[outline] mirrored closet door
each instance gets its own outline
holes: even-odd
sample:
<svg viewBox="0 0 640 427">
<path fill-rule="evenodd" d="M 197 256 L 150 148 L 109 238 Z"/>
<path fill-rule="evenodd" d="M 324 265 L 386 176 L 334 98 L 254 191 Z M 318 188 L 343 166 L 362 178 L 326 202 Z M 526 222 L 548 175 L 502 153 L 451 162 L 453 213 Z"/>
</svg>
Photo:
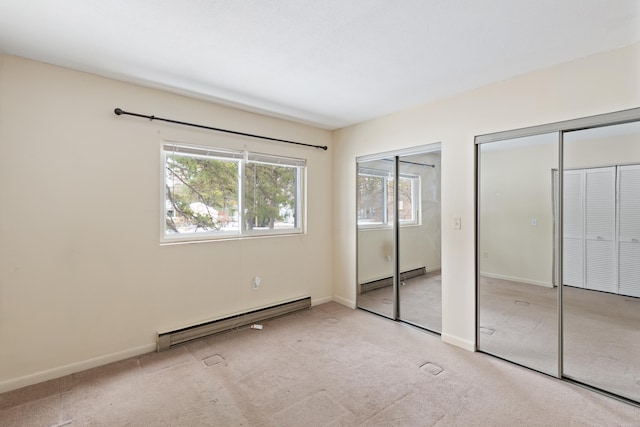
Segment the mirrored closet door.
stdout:
<svg viewBox="0 0 640 427">
<path fill-rule="evenodd" d="M 564 132 L 563 136 L 565 176 L 564 185 L 564 240 L 563 335 L 564 377 L 640 402 L 640 121 Z"/>
<path fill-rule="evenodd" d="M 479 239 L 478 278 L 479 318 L 478 348 L 483 351 L 555 376 L 558 371 L 558 299 L 555 282 L 553 175 L 558 166 L 558 133 L 548 133 L 539 135 L 508 139 L 479 145 L 478 194 Z"/>
<path fill-rule="evenodd" d="M 640 108 L 477 137 L 477 286 L 478 298 L 477 349 L 542 372 L 587 386 L 622 399 L 640 403 L 640 235 Z"/>
<path fill-rule="evenodd" d="M 394 156 L 376 159 L 359 161 L 357 165 L 356 192 L 357 214 L 357 239 L 358 307 L 394 319 L 397 311 L 396 301 L 397 283 L 395 278 L 397 249 L 395 243 L 395 178 L 396 172 Z"/>
<path fill-rule="evenodd" d="M 359 158 L 357 164 L 357 193 L 358 307 L 435 332 L 441 332 L 440 217 L 440 146 L 435 144 L 397 152 Z"/>
</svg>

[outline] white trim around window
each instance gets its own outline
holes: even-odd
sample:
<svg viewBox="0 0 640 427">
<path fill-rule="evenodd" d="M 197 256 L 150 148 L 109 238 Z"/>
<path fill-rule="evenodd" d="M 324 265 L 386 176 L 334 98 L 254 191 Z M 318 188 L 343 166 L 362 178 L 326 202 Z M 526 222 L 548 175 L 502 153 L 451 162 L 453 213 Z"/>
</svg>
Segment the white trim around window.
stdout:
<svg viewBox="0 0 640 427">
<path fill-rule="evenodd" d="M 299 234 L 304 233 L 306 160 L 274 155 L 191 145 L 164 140 L 161 150 L 161 243 L 179 243 L 241 238 Z"/>
</svg>

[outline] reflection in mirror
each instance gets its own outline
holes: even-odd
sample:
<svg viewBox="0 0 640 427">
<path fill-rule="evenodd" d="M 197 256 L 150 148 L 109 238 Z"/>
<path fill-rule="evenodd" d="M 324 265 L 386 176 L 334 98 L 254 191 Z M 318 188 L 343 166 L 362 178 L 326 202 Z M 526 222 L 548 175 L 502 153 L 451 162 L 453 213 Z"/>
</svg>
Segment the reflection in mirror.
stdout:
<svg viewBox="0 0 640 427">
<path fill-rule="evenodd" d="M 564 285 L 563 290 L 563 374 L 572 379 L 636 401 L 640 400 L 640 286 L 640 122 L 628 123 L 564 133 L 564 152 L 565 176 L 563 188 L 564 209 L 563 256 Z"/>
<path fill-rule="evenodd" d="M 558 133 L 552 133 L 481 144 L 478 148 L 479 166 L 478 213 L 479 231 L 478 254 L 479 276 L 478 280 L 479 318 L 478 348 L 483 351 L 552 375 L 558 374 L 558 354 L 557 291 L 555 287 L 554 256 L 553 171 L 558 168 Z"/>
<path fill-rule="evenodd" d="M 400 157 L 399 162 L 400 175 L 398 195 L 400 260 L 399 313 L 400 319 L 407 322 L 435 332 L 441 332 L 441 252 L 440 167 L 440 151 L 436 151 Z"/>
<path fill-rule="evenodd" d="M 358 269 L 358 307 L 398 320 L 404 321 L 435 332 L 441 332 L 441 290 L 440 163 L 440 144 L 434 144 L 411 154 L 357 162 L 357 191 L 358 237 L 357 251 Z M 398 165 L 397 198 L 395 195 L 395 170 L 396 160 Z M 396 231 L 394 217 L 397 209 L 398 226 Z M 399 272 L 399 281 L 394 277 Z"/>
<path fill-rule="evenodd" d="M 362 308 L 390 318 L 394 318 L 395 290 L 394 281 L 395 265 L 394 226 L 394 167 L 395 161 L 393 157 L 376 160 L 358 162 L 356 183 L 357 189 L 357 267 L 358 287 L 357 306 Z"/>
</svg>

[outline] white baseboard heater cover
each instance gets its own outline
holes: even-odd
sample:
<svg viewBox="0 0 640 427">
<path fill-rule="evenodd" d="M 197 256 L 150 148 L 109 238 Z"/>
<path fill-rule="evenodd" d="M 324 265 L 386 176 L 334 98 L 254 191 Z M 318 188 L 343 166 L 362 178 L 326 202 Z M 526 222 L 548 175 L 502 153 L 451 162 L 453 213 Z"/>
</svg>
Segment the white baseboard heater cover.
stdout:
<svg viewBox="0 0 640 427">
<path fill-rule="evenodd" d="M 162 333 L 158 333 L 157 348 L 158 352 L 166 350 L 183 343 L 219 333 L 242 327 L 267 320 L 311 307 L 311 297 L 306 297 L 300 299 L 263 308 L 188 327 Z"/>
</svg>

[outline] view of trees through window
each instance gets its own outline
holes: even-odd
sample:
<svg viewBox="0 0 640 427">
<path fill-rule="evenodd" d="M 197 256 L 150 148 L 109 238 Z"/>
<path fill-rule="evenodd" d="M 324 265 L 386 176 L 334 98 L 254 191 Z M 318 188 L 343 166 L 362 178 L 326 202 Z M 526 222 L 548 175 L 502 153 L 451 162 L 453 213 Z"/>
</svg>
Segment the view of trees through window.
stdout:
<svg viewBox="0 0 640 427">
<path fill-rule="evenodd" d="M 358 174 L 357 181 L 357 198 L 358 196 L 357 205 L 359 207 L 358 216 L 358 223 L 383 224 L 387 222 L 387 212 L 385 208 L 385 186 L 386 178 L 379 176 L 368 175 L 362 174 Z M 392 199 L 392 195 L 387 195 L 387 199 Z M 393 192 L 393 186 L 389 189 Z"/>
<path fill-rule="evenodd" d="M 216 235 L 241 234 L 246 231 L 275 230 L 292 230 L 299 229 L 300 168 L 299 164 L 288 165 L 286 159 L 278 164 L 254 161 L 243 153 L 227 156 L 204 155 L 192 154 L 198 150 L 192 148 L 188 154 L 168 151 L 165 145 L 165 235 L 171 236 L 194 233 L 208 233 Z"/>
<path fill-rule="evenodd" d="M 411 222 L 415 221 L 415 212 L 413 204 L 414 193 L 413 178 L 400 177 L 398 187 L 398 210 L 400 222 Z M 388 209 L 393 211 L 393 199 L 388 200 Z M 390 180 L 389 184 L 393 189 L 393 180 Z"/>
<path fill-rule="evenodd" d="M 249 162 L 245 166 L 244 196 L 245 204 L 245 221 L 247 229 L 266 228 L 271 229 L 295 226 L 296 186 L 297 181 L 296 176 L 297 172 L 296 168 Z"/>
<path fill-rule="evenodd" d="M 358 223 L 362 225 L 392 225 L 394 212 L 394 179 L 384 174 L 377 174 L 359 173 L 357 177 L 357 189 Z M 414 198 L 418 199 L 416 188 L 419 184 L 419 177 L 400 176 L 398 190 L 398 203 L 399 219 L 401 223 L 411 223 L 416 222 L 416 211 L 417 205 L 414 205 Z"/>
</svg>

